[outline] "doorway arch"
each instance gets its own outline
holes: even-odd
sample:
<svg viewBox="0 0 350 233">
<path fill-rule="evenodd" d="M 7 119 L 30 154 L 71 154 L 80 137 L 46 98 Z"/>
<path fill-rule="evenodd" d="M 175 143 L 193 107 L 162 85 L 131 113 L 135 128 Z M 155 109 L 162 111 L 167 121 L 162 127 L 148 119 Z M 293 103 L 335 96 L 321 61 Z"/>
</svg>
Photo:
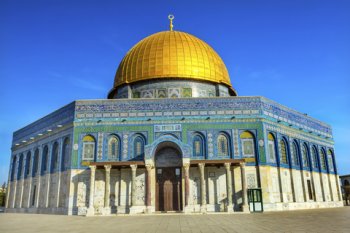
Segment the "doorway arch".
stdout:
<svg viewBox="0 0 350 233">
<path fill-rule="evenodd" d="M 155 152 L 156 181 L 156 211 L 160 211 L 164 212 L 171 211 L 182 211 L 182 187 L 181 180 L 182 154 L 181 150 L 175 143 L 171 142 L 164 142 L 159 144 Z"/>
</svg>

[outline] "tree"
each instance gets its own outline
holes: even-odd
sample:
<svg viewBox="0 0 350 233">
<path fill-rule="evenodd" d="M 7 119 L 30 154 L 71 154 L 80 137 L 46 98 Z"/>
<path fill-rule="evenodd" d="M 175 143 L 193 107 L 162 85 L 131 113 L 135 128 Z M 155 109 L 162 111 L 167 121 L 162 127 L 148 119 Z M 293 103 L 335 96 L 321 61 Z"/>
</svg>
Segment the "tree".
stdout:
<svg viewBox="0 0 350 233">
<path fill-rule="evenodd" d="M 1 207 L 5 206 L 6 190 L 6 182 L 4 182 L 1 188 L 0 195 L 0 207 Z"/>
</svg>

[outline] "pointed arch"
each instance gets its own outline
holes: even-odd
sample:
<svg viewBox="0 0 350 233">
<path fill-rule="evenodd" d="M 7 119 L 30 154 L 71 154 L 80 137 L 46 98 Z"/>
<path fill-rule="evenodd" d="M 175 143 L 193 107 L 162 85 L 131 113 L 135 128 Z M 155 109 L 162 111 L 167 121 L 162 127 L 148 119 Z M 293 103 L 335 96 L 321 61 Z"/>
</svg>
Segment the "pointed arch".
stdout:
<svg viewBox="0 0 350 233">
<path fill-rule="evenodd" d="M 38 174 L 39 162 L 39 150 L 37 147 L 34 153 L 33 163 L 32 174 L 33 177 L 36 176 L 37 172 Z"/>
<path fill-rule="evenodd" d="M 292 165 L 297 166 L 301 165 L 300 164 L 299 157 L 300 157 L 299 152 L 299 146 L 297 141 L 295 140 L 293 140 L 292 147 L 291 146 L 292 152 L 291 150 L 292 154 Z"/>
<path fill-rule="evenodd" d="M 17 158 L 16 154 L 13 158 L 12 165 L 11 177 L 11 181 L 13 181 L 15 179 L 16 169 L 17 165 L 16 167 L 17 163 Z"/>
<path fill-rule="evenodd" d="M 192 152 L 193 157 L 205 157 L 205 143 L 204 136 L 200 133 L 196 132 L 193 137 L 192 144 L 192 148 L 193 154 Z"/>
<path fill-rule="evenodd" d="M 41 174 L 45 174 L 47 172 L 48 154 L 48 146 L 46 145 L 45 144 L 42 155 L 41 168 Z"/>
<path fill-rule="evenodd" d="M 321 147 L 320 156 L 320 166 L 322 170 L 327 170 L 326 158 L 326 154 L 324 149 L 322 148 Z"/>
<path fill-rule="evenodd" d="M 330 149 L 328 149 L 327 154 L 327 159 L 328 163 L 329 171 L 333 171 L 331 172 L 335 171 L 334 165 L 334 161 L 333 157 L 334 159 L 333 151 Z"/>
<path fill-rule="evenodd" d="M 66 137 L 63 142 L 62 152 L 61 165 L 61 171 L 66 171 L 69 166 L 70 144 L 70 138 L 68 137 Z"/>
<path fill-rule="evenodd" d="M 52 149 L 51 156 L 51 172 L 54 172 L 58 170 L 59 162 L 59 146 L 58 142 L 54 142 Z"/>
<path fill-rule="evenodd" d="M 302 163 L 304 168 L 308 168 L 310 167 L 309 160 L 309 153 L 306 143 L 303 143 L 302 148 Z"/>
<path fill-rule="evenodd" d="M 96 142 L 95 138 L 91 135 L 87 135 L 83 137 L 83 146 L 82 155 L 82 159 L 85 160 L 93 161 L 95 158 L 95 152 Z"/>
<path fill-rule="evenodd" d="M 255 157 L 255 139 L 254 134 L 249 131 L 245 131 L 240 134 L 241 145 L 242 147 L 242 156 L 245 157 Z"/>
<path fill-rule="evenodd" d="M 218 156 L 221 157 L 230 157 L 230 150 L 229 141 L 229 137 L 226 133 L 222 132 L 218 134 L 217 141 L 217 148 Z"/>
<path fill-rule="evenodd" d="M 317 149 L 315 145 L 313 146 L 312 147 L 311 151 L 311 155 L 312 167 L 316 169 L 318 169 L 319 168 L 318 155 Z"/>
<path fill-rule="evenodd" d="M 286 139 L 283 137 L 284 138 L 280 139 L 280 163 L 283 164 L 288 164 L 288 147 Z"/>
<path fill-rule="evenodd" d="M 120 140 L 118 136 L 114 134 L 113 134 L 109 136 L 108 143 L 108 160 L 118 160 L 118 159 L 120 156 Z"/>
<path fill-rule="evenodd" d="M 20 153 L 18 166 L 17 173 L 17 180 L 21 179 L 23 167 L 22 168 L 23 164 L 24 156 L 25 155 L 21 154 Z"/>
<path fill-rule="evenodd" d="M 268 156 L 269 154 L 268 158 L 269 162 L 274 163 L 276 162 L 276 141 L 275 137 L 272 133 L 268 133 Z"/>
<path fill-rule="evenodd" d="M 142 159 L 144 156 L 145 138 L 142 135 L 138 134 L 134 137 L 133 144 L 133 155 L 132 159 Z"/>
<path fill-rule="evenodd" d="M 26 159 L 25 170 L 24 177 L 27 178 L 30 172 L 31 159 L 32 159 L 31 153 L 29 150 L 26 155 Z"/>
</svg>

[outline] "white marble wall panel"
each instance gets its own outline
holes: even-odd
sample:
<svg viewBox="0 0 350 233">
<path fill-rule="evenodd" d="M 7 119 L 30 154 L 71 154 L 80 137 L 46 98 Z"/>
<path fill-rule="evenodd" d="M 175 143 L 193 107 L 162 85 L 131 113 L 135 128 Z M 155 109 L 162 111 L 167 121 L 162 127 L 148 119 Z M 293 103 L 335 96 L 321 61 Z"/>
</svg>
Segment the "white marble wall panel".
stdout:
<svg viewBox="0 0 350 233">
<path fill-rule="evenodd" d="M 302 171 L 293 169 L 292 171 L 293 179 L 294 189 L 295 201 L 298 202 L 304 202 L 304 191 L 302 183 L 302 177 L 301 172 Z"/>
<path fill-rule="evenodd" d="M 283 201 L 284 203 L 293 202 L 293 196 L 291 182 L 290 173 L 289 169 L 285 168 L 281 168 L 281 173 L 280 171 L 281 179 L 282 188 L 283 196 Z"/>
<path fill-rule="evenodd" d="M 321 185 L 320 181 L 320 177 L 318 172 L 313 172 L 313 176 L 315 191 L 315 197 L 317 202 L 319 202 L 323 201 Z"/>
<path fill-rule="evenodd" d="M 49 203 L 48 206 L 51 208 L 53 208 L 57 207 L 57 200 L 58 186 L 58 182 L 59 174 L 57 173 L 54 173 L 50 174 L 50 180 L 49 191 L 49 195 L 48 199 Z"/>
<path fill-rule="evenodd" d="M 226 172 L 224 167 L 216 168 L 218 167 L 208 167 L 206 168 L 207 178 L 207 194 L 208 204 L 210 204 L 214 205 L 215 209 L 215 211 L 224 211 L 227 204 L 227 200 L 226 181 Z"/>
<path fill-rule="evenodd" d="M 120 206 L 130 206 L 131 204 L 131 169 L 129 168 L 124 168 L 126 169 L 121 169 L 121 174 L 120 185 L 119 190 L 120 188 Z"/>
<path fill-rule="evenodd" d="M 239 166 L 235 166 L 234 168 L 233 166 L 233 177 L 232 179 L 234 183 L 233 190 L 234 188 L 233 193 L 235 198 L 233 199 L 235 206 L 235 208 L 239 208 L 243 202 L 242 195 L 242 185 L 241 174 L 241 170 Z"/>
<path fill-rule="evenodd" d="M 201 197 L 200 186 L 200 176 L 199 172 L 198 167 L 191 167 L 189 172 L 190 176 L 190 181 L 189 200 L 189 204 L 192 205 L 196 205 L 200 204 Z"/>
</svg>

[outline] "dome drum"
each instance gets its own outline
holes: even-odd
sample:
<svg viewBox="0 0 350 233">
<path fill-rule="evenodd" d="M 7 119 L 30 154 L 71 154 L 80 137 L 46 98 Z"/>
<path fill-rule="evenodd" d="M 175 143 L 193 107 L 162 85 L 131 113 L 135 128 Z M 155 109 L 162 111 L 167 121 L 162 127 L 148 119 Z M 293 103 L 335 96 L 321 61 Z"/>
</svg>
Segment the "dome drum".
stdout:
<svg viewBox="0 0 350 233">
<path fill-rule="evenodd" d="M 215 84 L 210 82 L 206 82 L 195 80 L 184 80 L 176 78 L 164 80 L 155 80 L 141 81 L 136 83 L 119 86 L 115 91 L 109 94 L 109 98 L 117 99 L 124 98 L 180 98 L 203 97 L 214 97 L 218 96 L 225 97 L 233 95 L 232 91 L 225 85 L 219 84 Z"/>
</svg>

